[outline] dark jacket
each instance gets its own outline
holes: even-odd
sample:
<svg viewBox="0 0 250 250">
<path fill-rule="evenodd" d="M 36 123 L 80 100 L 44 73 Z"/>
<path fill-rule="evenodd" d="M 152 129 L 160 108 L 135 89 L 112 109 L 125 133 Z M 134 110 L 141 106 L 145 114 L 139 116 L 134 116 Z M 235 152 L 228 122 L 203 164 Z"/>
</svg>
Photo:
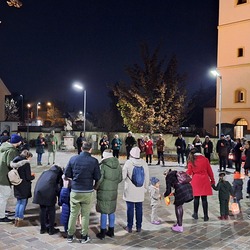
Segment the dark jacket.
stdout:
<svg viewBox="0 0 250 250">
<path fill-rule="evenodd" d="M 43 138 L 38 137 L 36 140 L 36 144 L 35 142 L 36 146 L 36 153 L 39 154 L 43 154 L 44 152 L 44 144 L 41 143 L 45 142 L 45 139 Z"/>
<path fill-rule="evenodd" d="M 109 143 L 108 139 L 106 139 L 102 138 L 99 143 L 100 147 L 100 149 L 103 153 L 104 150 L 109 148 Z"/>
<path fill-rule="evenodd" d="M 111 143 L 111 146 L 112 150 L 120 150 L 122 143 L 120 139 L 118 138 L 114 138 Z"/>
<path fill-rule="evenodd" d="M 132 147 L 136 145 L 136 141 L 134 137 L 132 136 L 127 136 L 125 140 L 125 143 L 126 147 L 132 148 Z"/>
<path fill-rule="evenodd" d="M 62 207 L 61 215 L 60 217 L 60 221 L 62 225 L 67 225 L 69 220 L 70 212 L 70 188 L 66 187 L 68 188 L 63 187 L 61 190 L 60 194 L 59 203 Z"/>
<path fill-rule="evenodd" d="M 97 182 L 100 179 L 101 175 L 98 161 L 96 158 L 92 157 L 90 153 L 83 151 L 78 155 L 71 157 L 71 158 L 68 163 L 65 170 L 65 177 L 72 179 L 71 184 L 71 190 L 75 192 L 92 192 L 93 190 L 93 181 Z"/>
<path fill-rule="evenodd" d="M 182 184 L 179 183 L 176 175 L 177 171 L 170 171 L 165 178 L 166 184 L 166 190 L 164 194 L 164 197 L 168 196 L 171 192 L 171 188 L 173 188 L 175 189 L 174 196 L 175 198 L 174 205 L 178 206 L 191 201 L 193 200 L 193 194 L 192 187 L 190 183 Z"/>
<path fill-rule="evenodd" d="M 19 185 L 15 186 L 14 187 L 14 196 L 19 199 L 27 199 L 31 197 L 32 197 L 31 190 L 31 182 L 35 177 L 31 175 L 30 161 L 26 159 L 21 156 L 18 156 L 14 158 L 14 159 L 10 164 L 11 167 L 13 168 L 17 168 L 19 175 L 22 180 L 22 181 Z"/>
<path fill-rule="evenodd" d="M 244 152 L 246 156 L 246 160 L 244 166 L 245 169 L 250 169 L 250 149 L 245 149 L 245 152 Z"/>
<path fill-rule="evenodd" d="M 212 186 L 214 190 L 219 191 L 218 193 L 219 201 L 224 200 L 229 200 L 230 196 L 230 195 L 234 196 L 233 189 L 231 185 L 228 181 L 222 180 L 220 179 L 216 186 L 213 184 Z"/>
<path fill-rule="evenodd" d="M 223 157 L 227 157 L 228 153 L 228 144 L 227 140 L 223 139 L 221 139 L 217 141 L 216 150 L 216 151 L 219 155 L 221 158 L 221 156 Z"/>
<path fill-rule="evenodd" d="M 243 187 L 243 180 L 241 179 L 234 179 L 233 184 L 233 190 L 234 196 L 235 196 L 237 200 L 239 200 L 243 199 L 243 192 L 242 194 Z"/>
<path fill-rule="evenodd" d="M 204 150 L 204 154 L 211 154 L 213 151 L 213 144 L 211 140 L 207 141 L 206 140 L 202 143 L 202 147 Z"/>
<path fill-rule="evenodd" d="M 186 143 L 184 138 L 180 138 L 178 137 L 175 142 L 175 146 L 177 147 L 177 153 L 185 153 L 186 147 Z"/>
<path fill-rule="evenodd" d="M 233 151 L 234 153 L 234 158 L 235 162 L 241 162 L 241 158 L 242 152 L 241 147 L 242 149 L 242 145 L 239 141 L 234 147 Z"/>
<path fill-rule="evenodd" d="M 54 165 L 48 170 L 43 172 L 39 178 L 36 184 L 34 192 L 34 196 L 33 203 L 46 206 L 51 206 L 55 205 L 57 201 L 57 197 L 59 197 L 60 192 L 62 185 L 62 175 L 63 173 L 61 168 L 55 165 Z"/>
<path fill-rule="evenodd" d="M 96 188 L 97 190 L 97 200 L 96 211 L 105 214 L 110 214 L 115 212 L 116 210 L 117 198 L 118 189 L 118 185 L 122 180 L 122 171 L 121 167 L 117 158 L 113 157 L 109 158 L 105 158 L 101 163 L 101 177 L 97 184 Z"/>
</svg>

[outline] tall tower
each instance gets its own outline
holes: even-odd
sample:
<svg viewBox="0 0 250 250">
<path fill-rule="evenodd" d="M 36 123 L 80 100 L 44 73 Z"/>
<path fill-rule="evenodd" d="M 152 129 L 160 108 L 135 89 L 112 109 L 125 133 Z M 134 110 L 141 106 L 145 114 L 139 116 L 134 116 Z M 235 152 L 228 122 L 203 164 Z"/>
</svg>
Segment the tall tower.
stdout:
<svg viewBox="0 0 250 250">
<path fill-rule="evenodd" d="M 250 134 L 250 0 L 220 0 L 219 9 L 218 43 L 218 48 L 217 63 L 218 71 L 221 77 L 221 82 L 218 78 L 217 87 L 216 118 L 217 125 L 218 123 L 220 109 L 221 111 L 222 133 L 231 133 L 235 137 L 242 137 L 246 134 Z M 220 82 L 221 84 L 221 100 L 220 97 Z M 221 109 L 219 107 L 221 101 Z"/>
</svg>

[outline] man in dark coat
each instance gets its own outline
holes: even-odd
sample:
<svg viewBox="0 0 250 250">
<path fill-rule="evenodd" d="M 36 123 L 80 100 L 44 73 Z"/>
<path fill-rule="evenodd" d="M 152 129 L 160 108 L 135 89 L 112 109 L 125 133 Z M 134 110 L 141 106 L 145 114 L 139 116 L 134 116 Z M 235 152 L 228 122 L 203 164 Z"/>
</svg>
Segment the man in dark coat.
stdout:
<svg viewBox="0 0 250 250">
<path fill-rule="evenodd" d="M 49 234 L 52 235 L 55 233 L 59 232 L 59 230 L 54 228 L 55 218 L 55 205 L 59 196 L 62 185 L 62 178 L 63 172 L 61 168 L 57 165 L 53 165 L 49 170 L 43 172 L 39 178 L 36 184 L 34 192 L 34 196 L 33 203 L 40 205 L 40 222 L 41 226 L 40 233 L 43 234 L 49 230 Z M 47 217 L 49 221 L 49 225 L 48 230 L 46 226 Z"/>
<path fill-rule="evenodd" d="M 217 141 L 216 150 L 217 154 L 218 152 L 219 160 L 219 171 L 225 171 L 226 169 L 227 160 L 228 150 L 228 143 L 226 139 L 225 138 L 224 134 L 221 134 L 221 136 L 219 140 Z"/>
<path fill-rule="evenodd" d="M 175 142 L 175 144 L 177 151 L 177 158 L 179 166 L 181 166 L 180 163 L 180 157 L 182 161 L 182 167 L 184 164 L 184 156 L 186 148 L 186 143 L 184 137 L 183 139 L 181 132 L 178 136 L 178 137 Z"/>
<path fill-rule="evenodd" d="M 127 138 L 125 140 L 126 149 L 127 155 L 127 159 L 129 159 L 130 155 L 130 150 L 136 145 L 136 141 L 132 134 L 131 130 L 129 133 L 128 131 Z"/>
</svg>

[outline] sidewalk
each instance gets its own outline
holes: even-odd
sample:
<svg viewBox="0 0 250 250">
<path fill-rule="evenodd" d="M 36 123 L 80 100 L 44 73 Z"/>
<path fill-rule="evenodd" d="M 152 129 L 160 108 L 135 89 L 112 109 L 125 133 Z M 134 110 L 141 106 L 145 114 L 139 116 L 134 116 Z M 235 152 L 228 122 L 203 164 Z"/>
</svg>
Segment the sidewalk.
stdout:
<svg viewBox="0 0 250 250">
<path fill-rule="evenodd" d="M 175 233 L 171 231 L 171 226 L 176 222 L 174 208 L 172 204 L 167 207 L 163 200 L 159 214 L 162 220 L 162 224 L 158 225 L 151 224 L 150 217 L 151 210 L 148 193 L 144 203 L 144 212 L 142 232 L 137 234 L 134 229 L 132 234 L 126 232 L 123 228 L 126 224 L 126 203 L 122 200 L 123 183 L 119 184 L 118 201 L 116 216 L 115 238 L 111 238 L 107 237 L 103 240 L 99 240 L 95 235 L 99 229 L 99 220 L 100 214 L 95 212 L 95 203 L 92 207 L 90 221 L 89 234 L 92 240 L 85 245 L 76 241 L 69 243 L 58 234 L 51 236 L 47 234 L 39 234 L 40 228 L 38 214 L 38 206 L 32 203 L 32 197 L 29 201 L 26 212 L 25 218 L 30 221 L 30 225 L 26 227 L 16 228 L 11 224 L 0 224 L 0 249 L 10 249 L 14 250 L 29 249 L 89 249 L 93 250 L 100 249 L 182 249 L 249 249 L 250 243 L 250 220 L 247 219 L 247 215 L 250 204 L 250 199 L 246 199 L 246 187 L 247 177 L 244 182 L 243 199 L 241 202 L 243 214 L 236 216 L 230 216 L 229 221 L 221 221 L 217 219 L 219 212 L 218 193 L 214 191 L 214 195 L 208 198 L 209 206 L 209 221 L 204 223 L 201 203 L 199 210 L 199 220 L 192 220 L 193 202 L 184 205 L 184 216 L 183 221 L 184 233 Z M 161 194 L 165 191 L 165 182 L 163 174 L 164 170 L 169 168 L 179 170 L 183 169 L 173 162 L 167 162 L 165 167 L 155 166 L 156 160 L 153 165 L 149 166 L 150 176 L 155 176 L 161 180 Z M 69 159 L 74 153 L 62 151 L 56 153 L 56 163 L 63 167 L 65 167 Z M 34 150 L 31 150 L 34 155 L 31 163 L 32 167 L 32 172 L 36 172 L 36 180 L 33 181 L 32 187 L 35 188 L 35 183 L 42 171 L 48 169 L 48 166 L 36 166 L 36 155 Z M 8 210 L 14 210 L 16 200 L 13 196 L 8 203 Z M 233 178 L 233 169 L 231 169 L 227 176 L 227 181 L 232 182 Z M 218 166 L 212 166 L 217 181 L 218 179 Z M 60 211 L 58 208 L 56 221 L 59 226 Z M 43 156 L 43 162 L 47 164 L 47 151 Z M 119 160 L 122 166 L 124 164 L 125 158 Z M 64 227 L 57 226 L 62 232 Z M 95 157 L 100 161 L 100 156 Z"/>
</svg>

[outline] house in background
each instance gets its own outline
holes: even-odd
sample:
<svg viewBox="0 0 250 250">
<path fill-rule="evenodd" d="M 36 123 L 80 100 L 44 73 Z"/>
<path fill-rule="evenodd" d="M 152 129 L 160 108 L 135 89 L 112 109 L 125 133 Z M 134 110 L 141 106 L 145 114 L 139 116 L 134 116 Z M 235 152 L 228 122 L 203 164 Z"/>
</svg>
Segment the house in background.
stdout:
<svg viewBox="0 0 250 250">
<path fill-rule="evenodd" d="M 7 95 L 11 95 L 11 94 L 1 79 L 0 77 L 0 122 L 3 121 L 5 121 L 5 98 Z"/>
<path fill-rule="evenodd" d="M 221 97 L 221 115 L 222 133 L 231 134 L 235 138 L 240 137 L 240 138 L 250 133 L 250 0 L 219 0 L 219 15 L 218 38 L 217 70 L 221 77 L 222 94 Z M 216 112 L 216 125 L 219 121 L 219 93 L 220 79 L 217 77 L 217 89 Z"/>
</svg>

